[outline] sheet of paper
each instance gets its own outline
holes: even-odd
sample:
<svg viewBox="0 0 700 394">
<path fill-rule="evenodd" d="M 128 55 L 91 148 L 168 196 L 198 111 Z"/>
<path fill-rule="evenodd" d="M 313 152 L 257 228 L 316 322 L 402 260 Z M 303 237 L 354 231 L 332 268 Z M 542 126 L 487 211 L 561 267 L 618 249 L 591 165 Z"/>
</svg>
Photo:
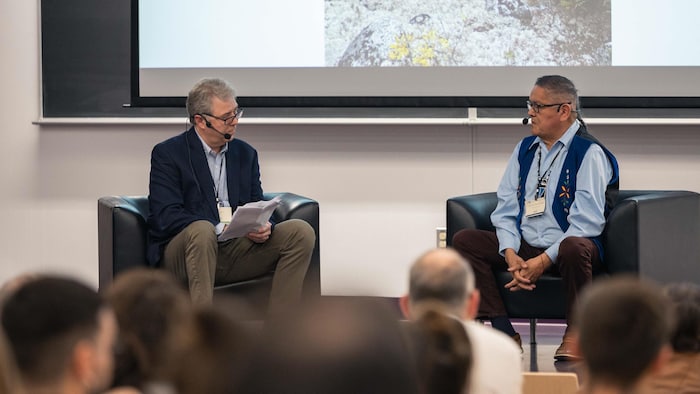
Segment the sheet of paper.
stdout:
<svg viewBox="0 0 700 394">
<path fill-rule="evenodd" d="M 239 207 L 234 211 L 229 226 L 218 236 L 218 241 L 226 241 L 230 239 L 244 236 L 250 232 L 266 224 L 269 220 L 274 210 L 280 203 L 280 198 L 276 197 L 271 200 L 252 202 Z"/>
</svg>

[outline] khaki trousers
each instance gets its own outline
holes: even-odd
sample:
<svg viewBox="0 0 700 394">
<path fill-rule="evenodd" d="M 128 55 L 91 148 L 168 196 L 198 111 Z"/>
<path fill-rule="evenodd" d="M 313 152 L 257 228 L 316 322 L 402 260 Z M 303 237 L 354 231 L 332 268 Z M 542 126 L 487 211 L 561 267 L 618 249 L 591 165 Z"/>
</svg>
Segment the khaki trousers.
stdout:
<svg viewBox="0 0 700 394">
<path fill-rule="evenodd" d="M 270 237 L 266 242 L 259 244 L 242 237 L 218 243 L 214 225 L 204 220 L 193 222 L 180 232 L 166 245 L 163 255 L 163 266 L 172 272 L 180 280 L 188 284 L 192 301 L 196 305 L 212 304 L 214 285 L 223 285 L 256 278 L 274 270 L 269 309 L 269 313 L 283 312 L 298 305 L 301 299 L 303 282 L 308 268 L 315 243 L 315 234 L 313 229 L 307 222 L 297 219 L 291 219 L 275 225 Z"/>
</svg>

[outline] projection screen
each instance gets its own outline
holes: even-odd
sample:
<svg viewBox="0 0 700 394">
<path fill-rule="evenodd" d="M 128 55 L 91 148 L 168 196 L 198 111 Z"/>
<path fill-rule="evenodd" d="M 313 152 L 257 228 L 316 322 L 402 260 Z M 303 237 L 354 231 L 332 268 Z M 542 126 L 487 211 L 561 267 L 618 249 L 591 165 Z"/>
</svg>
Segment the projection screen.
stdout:
<svg viewBox="0 0 700 394">
<path fill-rule="evenodd" d="M 697 107 L 700 100 L 696 81 L 700 80 L 700 26 L 694 19 L 700 12 L 700 2 L 692 0 L 299 0 L 132 0 L 132 105 L 165 105 L 180 101 L 199 78 L 215 76 L 227 79 L 235 86 L 239 96 L 258 106 L 520 106 L 538 75 L 561 74 L 573 79 L 589 106 L 623 107 L 628 106 Z"/>
</svg>

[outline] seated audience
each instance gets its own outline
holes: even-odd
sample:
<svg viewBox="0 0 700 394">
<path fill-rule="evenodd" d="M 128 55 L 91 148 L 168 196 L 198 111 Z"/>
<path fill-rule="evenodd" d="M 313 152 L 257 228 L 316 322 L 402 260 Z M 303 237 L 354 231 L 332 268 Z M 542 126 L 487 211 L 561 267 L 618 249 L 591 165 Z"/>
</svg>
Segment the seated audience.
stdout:
<svg viewBox="0 0 700 394">
<path fill-rule="evenodd" d="M 135 268 L 120 274 L 106 291 L 106 299 L 115 312 L 120 331 L 115 352 L 115 370 L 112 388 L 132 388 L 138 392 L 146 390 L 149 385 L 162 384 L 170 363 L 174 361 L 173 354 L 177 351 L 176 347 L 183 342 L 192 314 L 192 309 L 189 294 L 168 271 L 144 268 Z"/>
<path fill-rule="evenodd" d="M 50 276 L 44 276 L 24 283 L 8 295 L 4 302 L 1 319 L 26 392 L 33 393 L 95 393 L 105 389 L 110 382 L 113 366 L 113 349 L 117 333 L 117 326 L 114 313 L 94 290 L 75 280 Z"/>
<path fill-rule="evenodd" d="M 670 284 L 665 287 L 665 291 L 672 303 L 676 318 L 674 330 L 672 333 L 671 342 L 673 353 L 667 365 L 656 375 L 651 378 L 643 390 L 643 394 L 683 394 L 700 393 L 700 286 L 692 283 Z"/>
<path fill-rule="evenodd" d="M 578 331 L 578 337 L 573 350 L 582 356 L 586 374 L 581 392 L 585 394 L 593 394 L 638 393 L 644 379 L 658 372 L 664 365 L 671 353 L 669 342 L 673 317 L 669 301 L 657 286 L 634 277 L 623 276 L 598 280 L 585 290 L 575 311 L 575 324 Z"/>
<path fill-rule="evenodd" d="M 283 394 L 287 393 L 346 394 L 364 393 L 409 394 L 419 394 L 412 358 L 395 315 L 388 305 L 364 300 L 349 301 L 332 299 L 307 303 L 296 317 L 266 326 L 264 334 L 250 355 L 246 368 L 240 371 L 243 378 L 232 392 L 249 393 L 268 393 Z"/>
<path fill-rule="evenodd" d="M 401 298 L 401 308 L 406 317 L 413 320 L 417 317 L 417 313 L 424 304 L 436 303 L 440 305 L 454 317 L 462 320 L 471 343 L 473 354 L 473 367 L 471 374 L 470 393 L 520 393 L 522 384 L 522 365 L 520 349 L 507 335 L 473 320 L 479 308 L 479 292 L 475 287 L 475 279 L 470 265 L 454 250 L 441 248 L 429 251 L 418 258 L 411 268 L 409 276 L 409 293 Z"/>
</svg>

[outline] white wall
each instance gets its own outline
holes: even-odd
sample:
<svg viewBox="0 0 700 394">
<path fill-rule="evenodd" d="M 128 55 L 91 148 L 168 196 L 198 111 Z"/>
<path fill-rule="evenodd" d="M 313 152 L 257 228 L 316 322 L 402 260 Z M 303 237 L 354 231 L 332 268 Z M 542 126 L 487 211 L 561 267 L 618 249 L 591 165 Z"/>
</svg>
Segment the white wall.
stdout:
<svg viewBox="0 0 700 394">
<path fill-rule="evenodd" d="M 444 226 L 445 200 L 451 196 L 494 190 L 514 144 L 528 132 L 517 120 L 510 125 L 449 126 L 441 125 L 262 125 L 242 123 L 238 135 L 259 149 L 265 191 L 293 191 L 319 200 L 321 211 L 321 249 L 322 291 L 326 294 L 360 294 L 396 296 L 405 291 L 406 268 L 419 253 L 435 245 L 435 227 Z M 25 271 L 48 270 L 72 274 L 97 285 L 97 197 L 115 194 L 146 194 L 147 188 L 150 150 L 155 143 L 177 133 L 183 128 L 164 125 L 116 125 L 38 126 L 31 123 L 39 118 L 38 2 L 0 0 L 0 118 L 4 121 L 0 157 L 0 282 Z M 602 124 L 591 119 L 593 132 L 617 155 L 621 168 L 621 188 L 700 190 L 700 126 L 690 125 L 643 126 Z"/>
</svg>

